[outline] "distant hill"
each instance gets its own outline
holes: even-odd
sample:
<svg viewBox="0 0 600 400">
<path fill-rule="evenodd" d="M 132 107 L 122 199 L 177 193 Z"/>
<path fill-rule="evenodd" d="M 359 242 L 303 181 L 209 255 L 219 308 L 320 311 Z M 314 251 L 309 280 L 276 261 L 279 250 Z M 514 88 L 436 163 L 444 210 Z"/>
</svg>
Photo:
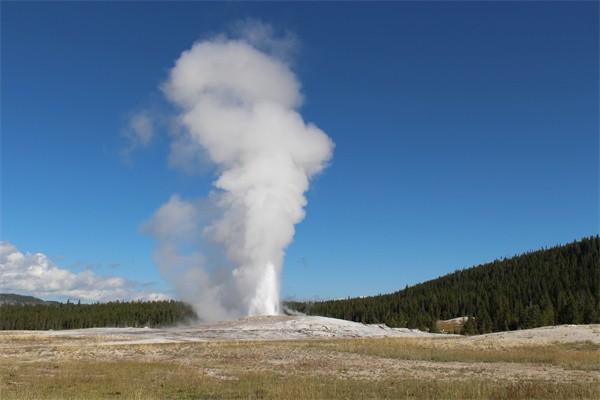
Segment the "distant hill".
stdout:
<svg viewBox="0 0 600 400">
<path fill-rule="evenodd" d="M 531 252 L 462 270 L 389 294 L 368 297 L 312 302 L 286 302 L 287 307 L 311 315 L 320 315 L 367 323 L 385 323 L 390 326 L 437 330 L 439 320 L 446 320 L 466 316 L 471 317 L 464 324 L 465 333 L 481 333 L 538 327 L 547 325 L 600 323 L 600 236 L 594 236 L 568 244 Z"/>
<path fill-rule="evenodd" d="M 24 305 L 41 304 L 56 303 L 54 302 L 48 302 L 38 298 L 31 296 L 27 296 L 15 294 L 5 293 L 0 293 L 0 305 L 19 305 L 17 304 Z"/>
</svg>

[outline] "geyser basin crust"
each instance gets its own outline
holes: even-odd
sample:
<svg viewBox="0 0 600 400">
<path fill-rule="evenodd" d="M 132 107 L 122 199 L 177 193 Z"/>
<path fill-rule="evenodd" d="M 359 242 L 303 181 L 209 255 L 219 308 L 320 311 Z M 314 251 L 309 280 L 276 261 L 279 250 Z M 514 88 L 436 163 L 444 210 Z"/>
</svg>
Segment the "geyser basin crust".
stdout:
<svg viewBox="0 0 600 400">
<path fill-rule="evenodd" d="M 142 328 L 99 328 L 53 331 L 10 331 L 0 332 L 0 336 L 5 335 L 29 335 L 37 337 L 69 337 L 94 338 L 97 344 L 121 344 L 170 343 L 241 340 L 287 340 L 351 338 L 441 338 L 453 338 L 457 340 L 483 344 L 522 345 L 532 345 L 558 343 L 587 342 L 600 344 L 600 325 L 567 325 L 497 333 L 467 337 L 458 335 L 436 334 L 405 328 L 390 328 L 384 325 L 369 325 L 338 319 L 315 316 L 256 316 L 211 324 L 158 329 Z"/>
</svg>

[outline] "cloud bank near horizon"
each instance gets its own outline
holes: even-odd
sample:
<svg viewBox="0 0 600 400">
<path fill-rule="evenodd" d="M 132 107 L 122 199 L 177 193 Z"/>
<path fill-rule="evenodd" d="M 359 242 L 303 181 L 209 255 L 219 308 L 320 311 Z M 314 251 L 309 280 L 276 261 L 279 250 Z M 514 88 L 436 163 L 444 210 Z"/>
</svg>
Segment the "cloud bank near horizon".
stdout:
<svg viewBox="0 0 600 400">
<path fill-rule="evenodd" d="M 172 298 L 164 293 L 139 290 L 136 283 L 117 276 L 101 276 L 89 270 L 76 273 L 58 266 L 46 255 L 42 253 L 23 253 L 14 245 L 5 241 L 0 243 L 0 292 L 15 292 L 19 294 L 30 295 L 47 299 L 72 299 L 86 301 L 135 300 L 164 300 Z"/>
</svg>

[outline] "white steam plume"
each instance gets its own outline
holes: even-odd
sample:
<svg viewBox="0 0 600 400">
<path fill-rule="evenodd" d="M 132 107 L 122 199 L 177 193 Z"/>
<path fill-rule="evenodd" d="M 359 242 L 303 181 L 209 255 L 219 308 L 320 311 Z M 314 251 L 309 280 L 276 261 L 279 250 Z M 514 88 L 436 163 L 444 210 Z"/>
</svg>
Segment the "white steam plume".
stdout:
<svg viewBox="0 0 600 400">
<path fill-rule="evenodd" d="M 187 202 L 176 196 L 160 209 L 145 227 L 159 240 L 156 259 L 164 274 L 171 277 L 183 297 L 194 304 L 201 317 L 208 320 L 243 315 L 278 314 L 279 310 L 280 279 L 285 250 L 293 238 L 296 224 L 304 218 L 305 195 L 311 178 L 326 166 L 332 155 L 333 143 L 325 133 L 312 124 L 304 122 L 298 110 L 302 100 L 299 82 L 287 64 L 276 56 L 259 50 L 255 36 L 250 39 L 230 39 L 223 36 L 199 42 L 181 54 L 163 87 L 165 94 L 180 110 L 179 119 L 185 131 L 185 140 L 202 149 L 216 166 L 219 174 L 208 202 Z M 220 263 L 193 252 L 184 257 L 177 252 L 198 245 L 197 234 L 223 247 L 225 261 Z"/>
</svg>

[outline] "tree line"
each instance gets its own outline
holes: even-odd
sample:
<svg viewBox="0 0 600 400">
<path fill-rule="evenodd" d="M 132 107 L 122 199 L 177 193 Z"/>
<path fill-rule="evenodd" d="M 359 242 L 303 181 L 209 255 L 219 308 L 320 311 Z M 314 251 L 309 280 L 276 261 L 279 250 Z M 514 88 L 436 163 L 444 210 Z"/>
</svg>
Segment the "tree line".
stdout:
<svg viewBox="0 0 600 400">
<path fill-rule="evenodd" d="M 311 315 L 319 315 L 367 323 L 384 323 L 392 327 L 405 327 L 437 331 L 437 321 L 460 317 L 470 317 L 464 325 L 464 333 L 471 334 L 520 329 L 559 324 L 579 324 L 600 323 L 600 236 L 593 236 L 568 244 L 531 252 L 462 270 L 389 294 L 368 297 L 339 300 L 298 302 L 286 302 L 289 308 Z"/>
<path fill-rule="evenodd" d="M 98 327 L 158 327 L 171 325 L 196 319 L 196 315 L 191 306 L 183 302 L 170 300 L 145 302 L 138 301 L 128 302 L 115 302 L 88 304 L 75 303 L 26 304 L 4 304 L 0 306 L 0 330 L 49 330 L 89 328 Z"/>
</svg>

